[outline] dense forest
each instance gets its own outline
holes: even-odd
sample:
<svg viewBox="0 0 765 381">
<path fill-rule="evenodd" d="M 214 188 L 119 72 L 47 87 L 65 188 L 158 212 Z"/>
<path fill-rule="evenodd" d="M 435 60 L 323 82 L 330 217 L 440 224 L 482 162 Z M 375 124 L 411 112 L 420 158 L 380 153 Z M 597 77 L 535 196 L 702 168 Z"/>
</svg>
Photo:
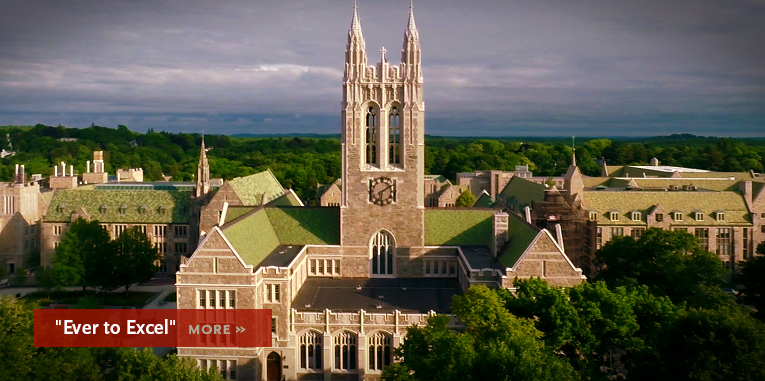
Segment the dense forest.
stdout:
<svg viewBox="0 0 765 381">
<path fill-rule="evenodd" d="M 39 125 L 31 127 L 0 127 L 0 148 L 17 153 L 1 160 L 0 181 L 10 181 L 14 164 L 25 164 L 27 174 L 52 175 L 52 165 L 63 161 L 74 166 L 77 173 L 85 172 L 87 160 L 92 160 L 92 151 L 105 150 L 106 170 L 113 175 L 117 168 L 144 168 L 145 181 L 159 181 L 163 175 L 172 176 L 172 181 L 194 181 L 202 136 L 198 134 L 172 133 L 149 131 L 144 134 L 133 132 L 123 125 L 113 128 L 95 126 L 80 129 Z M 208 153 L 212 177 L 228 179 L 251 174 L 270 168 L 285 187 L 294 189 L 303 200 L 314 198 L 317 183 L 328 183 L 341 176 L 339 139 L 304 137 L 239 138 L 220 135 L 205 135 L 205 145 L 211 149 Z M 765 140 L 700 137 L 689 135 L 674 135 L 666 137 L 631 139 L 578 139 L 576 150 L 577 163 L 586 175 L 600 175 L 598 160 L 605 159 L 609 165 L 632 164 L 646 164 L 655 156 L 664 165 L 674 165 L 721 171 L 749 171 L 762 172 L 765 165 Z M 516 165 L 528 165 L 536 176 L 553 176 L 562 174 L 571 163 L 572 149 L 570 142 L 563 139 L 520 139 L 453 138 L 426 136 L 425 170 L 429 174 L 440 174 L 454 181 L 456 173 L 490 169 L 514 170 Z"/>
</svg>

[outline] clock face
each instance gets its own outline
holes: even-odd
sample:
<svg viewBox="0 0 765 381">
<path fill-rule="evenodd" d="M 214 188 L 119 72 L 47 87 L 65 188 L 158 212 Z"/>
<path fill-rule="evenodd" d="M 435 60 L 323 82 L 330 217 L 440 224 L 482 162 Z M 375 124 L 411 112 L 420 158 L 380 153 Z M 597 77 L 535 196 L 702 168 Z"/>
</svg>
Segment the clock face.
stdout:
<svg viewBox="0 0 765 381">
<path fill-rule="evenodd" d="M 370 201 L 378 205 L 387 205 L 395 201 L 395 194 L 396 190 L 394 181 L 388 178 L 380 177 L 370 181 Z"/>
</svg>

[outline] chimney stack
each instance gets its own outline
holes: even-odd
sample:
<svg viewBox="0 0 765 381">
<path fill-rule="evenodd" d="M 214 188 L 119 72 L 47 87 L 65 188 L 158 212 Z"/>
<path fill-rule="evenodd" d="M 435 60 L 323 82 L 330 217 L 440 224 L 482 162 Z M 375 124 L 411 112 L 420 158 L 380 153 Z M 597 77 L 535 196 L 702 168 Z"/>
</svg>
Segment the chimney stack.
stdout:
<svg viewBox="0 0 765 381">
<path fill-rule="evenodd" d="M 73 165 L 70 165 L 70 176 L 74 176 L 73 169 Z"/>
<path fill-rule="evenodd" d="M 88 161 L 86 162 L 87 170 L 86 168 L 86 173 L 90 173 L 90 161 Z"/>
<path fill-rule="evenodd" d="M 54 166 L 54 177 L 58 177 L 58 166 L 56 166 L 58 165 Z"/>
<path fill-rule="evenodd" d="M 26 166 L 22 165 L 20 167 L 20 173 L 18 176 L 18 182 L 20 183 L 24 183 L 26 182 L 25 175 L 25 167 Z"/>
</svg>

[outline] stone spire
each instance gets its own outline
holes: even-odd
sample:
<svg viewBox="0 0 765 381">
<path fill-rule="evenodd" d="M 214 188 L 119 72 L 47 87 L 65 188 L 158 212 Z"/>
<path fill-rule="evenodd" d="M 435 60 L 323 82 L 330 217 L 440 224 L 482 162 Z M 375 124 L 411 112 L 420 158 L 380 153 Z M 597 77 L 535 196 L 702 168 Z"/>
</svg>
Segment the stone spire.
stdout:
<svg viewBox="0 0 765 381">
<path fill-rule="evenodd" d="M 356 4 L 354 2 L 354 12 L 352 20 L 352 23 L 349 30 L 349 38 L 352 36 L 356 36 L 362 41 L 363 41 L 363 37 L 361 25 L 358 17 Z"/>
<path fill-rule="evenodd" d="M 346 80 L 357 80 L 363 77 L 367 64 L 367 60 L 365 48 L 365 43 L 360 22 L 355 4 L 354 7 L 352 22 L 348 34 L 348 42 L 346 52 L 346 65 L 345 76 Z"/>
<path fill-rule="evenodd" d="M 576 162 L 575 145 L 575 137 L 572 137 L 572 152 L 573 150 L 572 157 L 572 166 L 576 166 Z"/>
<path fill-rule="evenodd" d="M 406 33 L 406 35 L 413 35 L 417 37 L 418 37 L 418 31 L 416 26 L 415 19 L 413 11 L 413 3 L 414 2 L 410 3 L 410 7 L 407 26 Z"/>
<path fill-rule="evenodd" d="M 196 185 L 195 196 L 200 197 L 205 195 L 209 192 L 210 188 L 210 171 L 208 159 L 206 155 L 206 150 L 203 135 L 198 166 L 197 180 Z"/>
<path fill-rule="evenodd" d="M 401 56 L 401 61 L 404 72 L 404 76 L 409 80 L 413 80 L 417 81 L 421 79 L 421 67 L 420 52 L 419 33 L 416 26 L 413 10 L 413 5 L 410 4 L 409 14 L 408 19 Z"/>
</svg>

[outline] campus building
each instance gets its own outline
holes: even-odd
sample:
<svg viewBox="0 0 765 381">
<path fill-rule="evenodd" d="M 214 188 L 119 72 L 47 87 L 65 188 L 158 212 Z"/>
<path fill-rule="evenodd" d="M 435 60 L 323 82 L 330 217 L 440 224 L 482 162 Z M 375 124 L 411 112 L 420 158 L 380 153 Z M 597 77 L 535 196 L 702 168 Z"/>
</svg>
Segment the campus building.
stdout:
<svg viewBox="0 0 765 381">
<path fill-rule="evenodd" d="M 510 211 L 522 215 L 529 215 L 539 228 L 552 224 L 560 224 L 567 240 L 566 249 L 574 264 L 588 272 L 595 252 L 614 237 L 626 235 L 639 238 L 647 228 L 655 227 L 672 230 L 683 230 L 697 237 L 704 248 L 718 255 L 728 269 L 737 271 L 739 262 L 752 257 L 757 245 L 765 240 L 765 179 L 752 172 L 728 173 L 662 165 L 655 158 L 649 166 L 603 166 L 602 176 L 594 177 L 584 176 L 574 164 L 562 178 L 561 186 L 551 186 L 513 176 L 498 197 L 498 201 Z"/>
<path fill-rule="evenodd" d="M 40 223 L 45 207 L 46 200 L 40 189 L 39 183 L 35 181 L 27 181 L 24 165 L 16 165 L 13 180 L 9 182 L 0 182 L 0 264 L 5 270 L 6 276 L 15 276 L 22 271 L 35 264 L 37 255 L 40 250 Z"/>
<path fill-rule="evenodd" d="M 419 34 L 410 8 L 400 65 L 390 65 L 383 47 L 378 65 L 368 65 L 365 42 L 355 8 L 346 47 L 341 116 L 342 178 L 322 191 L 319 206 L 291 205 L 275 188 L 244 194 L 233 182 L 223 186 L 201 212 L 203 237 L 195 251 L 177 273 L 178 308 L 214 310 L 245 308 L 272 309 L 272 346 L 264 348 L 178 348 L 179 356 L 195 358 L 201 368 L 217 367 L 226 378 L 252 380 L 377 380 L 384 368 L 392 363 L 392 349 L 400 344 L 408 326 L 422 324 L 434 313 L 449 314 L 452 296 L 463 293 L 471 285 L 481 284 L 493 287 L 511 287 L 515 278 L 542 277 L 553 285 L 574 286 L 585 279 L 565 254 L 560 228 L 553 232 L 535 227 L 526 220 L 494 208 L 436 208 L 427 197 L 452 185 L 441 178 L 424 175 L 424 124 L 423 79 Z"/>
</svg>

